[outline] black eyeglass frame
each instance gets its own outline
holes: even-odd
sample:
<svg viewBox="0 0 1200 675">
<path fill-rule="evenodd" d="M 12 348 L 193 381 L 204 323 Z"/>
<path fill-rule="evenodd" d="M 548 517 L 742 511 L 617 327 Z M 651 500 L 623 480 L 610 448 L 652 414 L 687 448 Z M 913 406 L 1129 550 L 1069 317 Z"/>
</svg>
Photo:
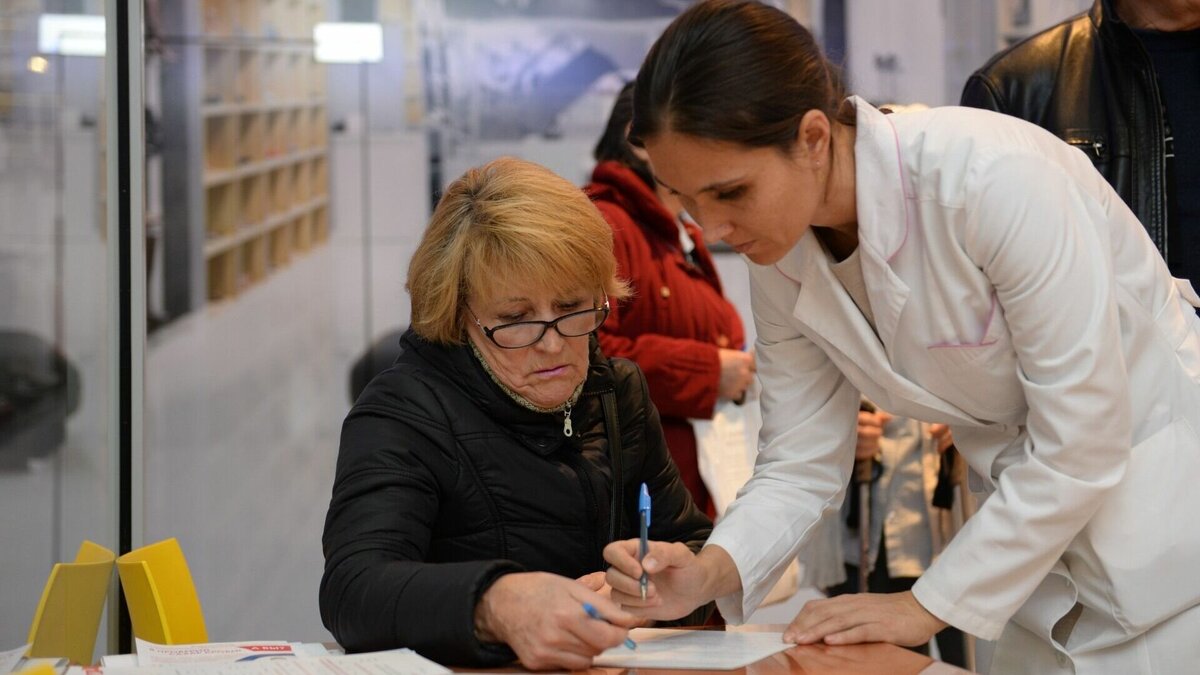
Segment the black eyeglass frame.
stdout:
<svg viewBox="0 0 1200 675">
<path fill-rule="evenodd" d="M 506 323 L 490 328 L 481 323 L 469 305 L 465 305 L 475 323 L 492 343 L 502 349 L 523 349 L 534 345 L 541 341 L 549 329 L 554 328 L 563 338 L 580 337 L 595 331 L 605 322 L 611 311 L 609 300 L 606 296 L 602 307 L 596 307 L 566 314 L 550 321 L 531 320 Z M 542 329 L 536 338 L 527 344 L 516 346 L 506 346 L 497 342 L 494 336 L 496 332 L 512 326 L 540 325 Z M 565 334 L 559 327 L 559 323 L 570 318 L 598 311 L 602 311 L 603 315 L 593 328 L 588 331 L 574 335 Z"/>
</svg>

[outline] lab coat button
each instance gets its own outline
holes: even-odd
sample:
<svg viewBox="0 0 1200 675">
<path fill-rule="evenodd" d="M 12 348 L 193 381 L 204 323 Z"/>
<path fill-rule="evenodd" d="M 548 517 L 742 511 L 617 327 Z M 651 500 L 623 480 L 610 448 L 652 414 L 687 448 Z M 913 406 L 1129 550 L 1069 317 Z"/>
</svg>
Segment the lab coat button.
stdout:
<svg viewBox="0 0 1200 675">
<path fill-rule="evenodd" d="M 665 299 L 670 297 L 671 293 L 670 289 L 666 286 L 661 286 L 660 291 L 661 297 Z"/>
<path fill-rule="evenodd" d="M 1068 657 L 1060 652 L 1056 654 L 1056 658 L 1058 665 L 1062 667 L 1066 667 L 1068 663 Z"/>
</svg>

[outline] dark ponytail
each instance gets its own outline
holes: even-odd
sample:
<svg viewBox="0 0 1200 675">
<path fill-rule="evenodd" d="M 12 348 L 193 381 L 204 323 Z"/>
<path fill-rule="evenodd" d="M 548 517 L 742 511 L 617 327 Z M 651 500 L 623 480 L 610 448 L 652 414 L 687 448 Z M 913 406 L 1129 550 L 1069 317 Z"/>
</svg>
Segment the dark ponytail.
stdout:
<svg viewBox="0 0 1200 675">
<path fill-rule="evenodd" d="M 743 0 L 705 0 L 688 9 L 673 21 L 650 49 L 636 79 L 630 142 L 637 145 L 665 130 L 702 138 L 732 142 L 751 147 L 775 147 L 787 151 L 795 143 L 800 120 L 811 109 L 821 110 L 832 120 L 848 125 L 854 125 L 854 109 L 844 104 L 846 95 L 837 68 L 827 61 L 810 32 L 784 12 L 758 2 Z"/>
</svg>

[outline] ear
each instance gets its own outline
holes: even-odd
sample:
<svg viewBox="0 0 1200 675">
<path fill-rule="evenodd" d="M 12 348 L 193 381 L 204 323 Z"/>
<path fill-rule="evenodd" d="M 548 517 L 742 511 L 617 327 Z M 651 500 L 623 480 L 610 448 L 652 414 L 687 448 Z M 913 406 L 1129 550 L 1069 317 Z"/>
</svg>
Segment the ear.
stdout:
<svg viewBox="0 0 1200 675">
<path fill-rule="evenodd" d="M 796 158 L 811 162 L 820 163 L 828 152 L 832 132 L 831 123 L 828 117 L 820 110 L 812 109 L 805 113 L 801 119 L 798 129 L 795 147 Z"/>
</svg>

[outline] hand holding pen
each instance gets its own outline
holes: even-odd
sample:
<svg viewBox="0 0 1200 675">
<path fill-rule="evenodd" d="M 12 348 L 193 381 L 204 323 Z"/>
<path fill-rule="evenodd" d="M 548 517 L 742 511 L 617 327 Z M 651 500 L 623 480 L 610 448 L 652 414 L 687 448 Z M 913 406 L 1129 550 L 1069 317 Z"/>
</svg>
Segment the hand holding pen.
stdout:
<svg viewBox="0 0 1200 675">
<path fill-rule="evenodd" d="M 592 604 L 584 602 L 583 605 L 584 610 L 590 618 L 597 620 L 608 622 Z M 627 637 L 624 640 L 624 646 L 630 649 L 636 649 L 638 644 L 631 638 Z"/>
<path fill-rule="evenodd" d="M 545 572 L 508 573 L 496 579 L 483 594 L 475 608 L 475 633 L 480 642 L 506 644 L 515 652 L 522 665 L 530 670 L 561 669 L 579 670 L 590 667 L 594 657 L 607 649 L 621 645 L 628 637 L 628 630 L 642 623 L 640 619 L 578 581 Z M 589 613 L 585 605 L 593 607 Z"/>
</svg>

